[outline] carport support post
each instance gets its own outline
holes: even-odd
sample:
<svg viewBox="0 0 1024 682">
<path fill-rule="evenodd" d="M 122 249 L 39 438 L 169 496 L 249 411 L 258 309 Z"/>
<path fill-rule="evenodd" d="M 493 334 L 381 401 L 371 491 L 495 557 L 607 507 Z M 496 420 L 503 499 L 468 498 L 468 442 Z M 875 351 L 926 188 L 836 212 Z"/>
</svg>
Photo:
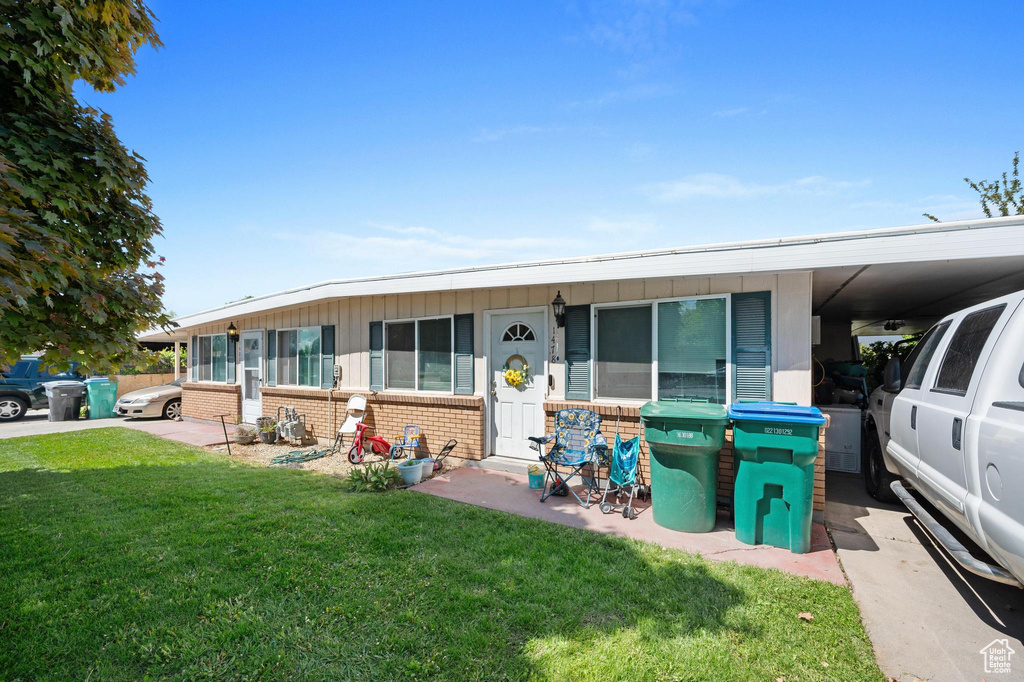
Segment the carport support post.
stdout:
<svg viewBox="0 0 1024 682">
<path fill-rule="evenodd" d="M 174 343 L 174 354 L 173 358 L 174 372 L 174 379 L 177 380 L 180 378 L 180 341 L 175 340 Z"/>
</svg>

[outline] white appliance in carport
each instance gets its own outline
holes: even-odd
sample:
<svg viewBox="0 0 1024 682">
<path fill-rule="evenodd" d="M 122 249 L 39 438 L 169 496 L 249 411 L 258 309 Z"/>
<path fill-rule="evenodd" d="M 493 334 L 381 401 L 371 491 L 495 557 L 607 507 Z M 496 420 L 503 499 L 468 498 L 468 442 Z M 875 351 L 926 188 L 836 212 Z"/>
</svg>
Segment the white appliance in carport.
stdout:
<svg viewBox="0 0 1024 682">
<path fill-rule="evenodd" d="M 855 406 L 819 406 L 822 413 L 829 415 L 830 423 L 825 432 L 825 470 L 853 473 L 861 473 L 861 452 L 862 410 Z"/>
</svg>

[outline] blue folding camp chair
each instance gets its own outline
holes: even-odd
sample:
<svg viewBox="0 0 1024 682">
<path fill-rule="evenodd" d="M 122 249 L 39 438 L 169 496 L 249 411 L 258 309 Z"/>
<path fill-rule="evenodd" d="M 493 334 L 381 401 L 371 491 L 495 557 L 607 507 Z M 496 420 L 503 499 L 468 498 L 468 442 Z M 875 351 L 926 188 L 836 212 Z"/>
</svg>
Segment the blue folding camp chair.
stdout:
<svg viewBox="0 0 1024 682">
<path fill-rule="evenodd" d="M 591 495 L 597 490 L 597 473 L 601 451 L 605 446 L 605 439 L 600 433 L 601 417 L 593 411 L 582 409 L 564 409 L 555 413 L 555 433 L 541 437 L 529 437 L 534 449 L 538 451 L 540 460 L 546 468 L 545 483 L 540 500 L 544 501 L 553 494 L 563 496 L 571 493 L 584 508 L 589 508 Z M 569 484 L 577 476 L 586 488 L 586 502 Z"/>
</svg>

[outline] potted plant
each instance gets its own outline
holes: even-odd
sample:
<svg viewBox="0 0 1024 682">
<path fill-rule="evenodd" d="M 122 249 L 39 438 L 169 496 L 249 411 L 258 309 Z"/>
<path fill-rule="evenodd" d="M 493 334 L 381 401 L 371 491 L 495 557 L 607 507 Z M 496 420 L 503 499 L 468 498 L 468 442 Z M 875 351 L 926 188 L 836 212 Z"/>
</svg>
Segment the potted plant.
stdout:
<svg viewBox="0 0 1024 682">
<path fill-rule="evenodd" d="M 277 422 L 272 420 L 268 422 L 265 422 L 260 428 L 260 438 L 263 443 L 270 444 L 274 444 L 277 439 Z"/>
<path fill-rule="evenodd" d="M 419 459 L 408 459 L 399 463 L 397 466 L 398 471 L 406 485 L 414 485 L 420 481 L 422 474 L 422 466 Z"/>
<path fill-rule="evenodd" d="M 236 443 L 245 445 L 252 444 L 256 439 L 259 434 L 259 429 L 254 425 L 246 423 L 238 423 L 235 428 L 234 435 L 234 440 Z"/>
</svg>

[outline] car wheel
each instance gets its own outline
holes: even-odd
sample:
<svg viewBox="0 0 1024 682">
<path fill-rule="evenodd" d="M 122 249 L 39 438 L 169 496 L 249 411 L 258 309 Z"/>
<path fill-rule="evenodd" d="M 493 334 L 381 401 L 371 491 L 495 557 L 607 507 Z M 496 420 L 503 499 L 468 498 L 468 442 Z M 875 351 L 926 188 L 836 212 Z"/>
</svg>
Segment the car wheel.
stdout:
<svg viewBox="0 0 1024 682">
<path fill-rule="evenodd" d="M 182 413 L 181 400 L 179 399 L 175 399 L 167 402 L 163 409 L 163 417 L 166 419 L 176 419 L 180 418 Z"/>
<path fill-rule="evenodd" d="M 28 408 L 28 403 L 22 399 L 14 396 L 5 396 L 0 399 L 0 422 L 11 422 L 16 421 L 24 417 Z"/>
<path fill-rule="evenodd" d="M 878 501 L 887 502 L 896 502 L 896 496 L 892 491 L 890 485 L 895 478 L 887 469 L 884 462 L 878 435 L 875 429 L 868 429 L 864 435 L 864 445 L 862 453 L 862 474 L 864 478 L 866 492 Z"/>
</svg>

